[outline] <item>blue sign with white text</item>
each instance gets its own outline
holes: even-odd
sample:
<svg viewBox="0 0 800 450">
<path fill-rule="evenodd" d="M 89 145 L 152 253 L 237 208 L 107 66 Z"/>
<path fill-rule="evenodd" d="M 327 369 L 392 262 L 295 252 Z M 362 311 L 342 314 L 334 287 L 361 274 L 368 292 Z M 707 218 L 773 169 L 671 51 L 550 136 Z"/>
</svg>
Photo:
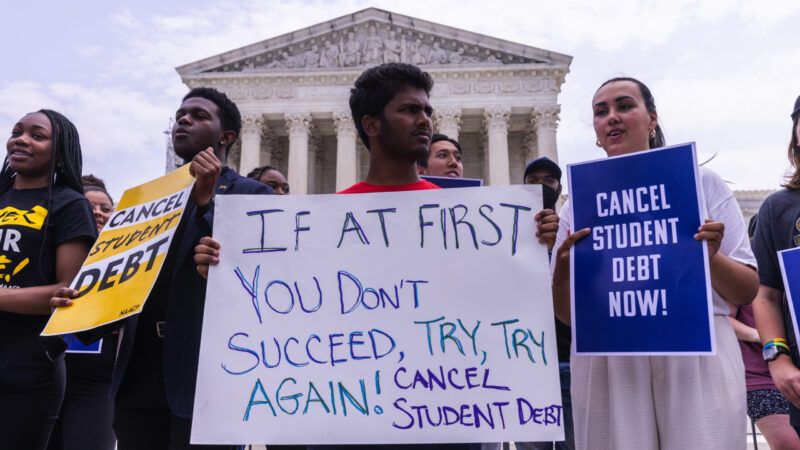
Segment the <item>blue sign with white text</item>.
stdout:
<svg viewBox="0 0 800 450">
<path fill-rule="evenodd" d="M 712 302 L 706 244 L 693 238 L 706 215 L 700 191 L 694 143 L 569 165 L 570 200 L 574 215 L 572 232 L 591 227 L 591 233 L 576 243 L 573 250 L 571 275 L 573 348 L 577 354 L 632 355 L 707 354 L 714 352 Z"/>
<path fill-rule="evenodd" d="M 785 292 L 790 305 L 790 310 L 794 328 L 794 332 L 796 337 L 800 336 L 797 319 L 800 314 L 799 306 L 800 300 L 800 247 L 799 247 L 778 252 Z"/>
<path fill-rule="evenodd" d="M 102 339 L 96 341 L 90 344 L 84 344 L 73 334 L 62 335 L 68 346 L 66 353 L 80 353 L 99 354 L 102 350 Z"/>
</svg>

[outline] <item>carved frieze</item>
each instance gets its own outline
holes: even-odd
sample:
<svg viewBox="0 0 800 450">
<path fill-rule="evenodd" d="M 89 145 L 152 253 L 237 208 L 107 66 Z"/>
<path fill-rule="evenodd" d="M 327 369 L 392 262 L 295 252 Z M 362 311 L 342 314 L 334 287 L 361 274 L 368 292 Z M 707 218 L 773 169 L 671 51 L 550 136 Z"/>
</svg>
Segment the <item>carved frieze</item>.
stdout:
<svg viewBox="0 0 800 450">
<path fill-rule="evenodd" d="M 541 62 L 533 59 L 482 47 L 469 43 L 421 32 L 413 29 L 375 21 L 371 21 L 299 42 L 214 68 L 208 72 L 241 72 L 271 70 L 325 69 L 374 66 L 382 63 L 402 62 L 425 66 L 472 65 L 492 65 L 523 64 Z"/>
</svg>

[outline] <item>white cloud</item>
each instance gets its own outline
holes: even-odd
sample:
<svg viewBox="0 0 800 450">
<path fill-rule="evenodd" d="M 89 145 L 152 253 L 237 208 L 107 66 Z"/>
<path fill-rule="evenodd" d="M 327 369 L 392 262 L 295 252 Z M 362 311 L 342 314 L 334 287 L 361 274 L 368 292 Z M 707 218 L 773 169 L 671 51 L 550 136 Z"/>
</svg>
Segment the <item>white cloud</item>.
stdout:
<svg viewBox="0 0 800 450">
<path fill-rule="evenodd" d="M 169 117 L 174 105 L 155 103 L 141 94 L 127 89 L 103 88 L 92 88 L 70 83 L 58 83 L 45 86 L 37 83 L 25 82 L 21 83 L 10 83 L 0 86 L 0 130 L 10 130 L 13 124 L 26 113 L 43 108 L 54 109 L 69 117 L 79 130 L 84 158 L 84 173 L 92 172 L 106 180 L 112 194 L 117 198 L 123 189 L 163 174 L 165 143 L 162 132 L 167 126 Z"/>
<path fill-rule="evenodd" d="M 44 84 L 7 78 L 0 82 L 0 125 L 8 126 L 24 112 L 48 105 L 62 110 L 80 126 L 88 168 L 113 179 L 114 189 L 158 175 L 163 169 L 164 128 L 185 88 L 174 67 L 338 17 L 370 6 L 575 56 L 560 98 L 562 108 L 559 141 L 562 163 L 602 157 L 603 152 L 595 147 L 589 103 L 596 87 L 608 77 L 624 74 L 640 77 L 652 86 L 671 143 L 696 139 L 702 157 L 720 151 L 711 166 L 741 187 L 775 187 L 786 165 L 783 154 L 788 134 L 787 110 L 796 95 L 800 53 L 784 35 L 799 18 L 800 2 L 779 0 L 765 4 L 742 0 L 676 0 L 671 2 L 627 0 L 585 2 L 581 0 L 541 1 L 493 1 L 490 13 L 484 0 L 414 0 L 405 2 L 348 0 L 333 2 L 290 0 L 209 1 L 187 3 L 190 7 L 163 14 L 150 10 L 130 8 L 106 17 L 107 28 L 98 25 L 96 43 L 78 48 L 80 70 L 98 74 L 94 80 Z"/>
</svg>

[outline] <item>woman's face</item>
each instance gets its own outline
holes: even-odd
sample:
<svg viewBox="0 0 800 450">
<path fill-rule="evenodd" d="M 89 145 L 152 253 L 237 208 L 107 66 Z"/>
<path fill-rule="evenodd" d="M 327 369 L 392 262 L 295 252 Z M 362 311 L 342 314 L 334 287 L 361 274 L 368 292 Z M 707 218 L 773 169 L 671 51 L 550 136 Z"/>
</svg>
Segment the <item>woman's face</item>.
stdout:
<svg viewBox="0 0 800 450">
<path fill-rule="evenodd" d="M 633 81 L 616 81 L 601 87 L 595 95 L 592 103 L 593 107 L 593 122 L 596 135 L 601 147 L 605 150 L 608 156 L 616 156 L 649 149 L 649 138 L 651 131 L 657 126 L 657 114 L 648 112 L 639 88 Z"/>
<path fill-rule="evenodd" d="M 259 180 L 262 183 L 273 188 L 273 193 L 277 195 L 289 195 L 289 185 L 281 172 L 274 170 L 268 170 L 262 174 Z"/>
<path fill-rule="evenodd" d="M 86 196 L 92 207 L 93 213 L 98 231 L 101 231 L 106 222 L 109 220 L 114 208 L 113 204 L 110 199 L 105 193 L 98 191 L 90 191 L 85 193 Z"/>
<path fill-rule="evenodd" d="M 23 117 L 13 128 L 7 143 L 7 154 L 10 167 L 19 174 L 25 176 L 40 176 L 49 174 L 52 153 L 52 126 L 47 116 L 42 113 L 30 113 Z"/>
</svg>

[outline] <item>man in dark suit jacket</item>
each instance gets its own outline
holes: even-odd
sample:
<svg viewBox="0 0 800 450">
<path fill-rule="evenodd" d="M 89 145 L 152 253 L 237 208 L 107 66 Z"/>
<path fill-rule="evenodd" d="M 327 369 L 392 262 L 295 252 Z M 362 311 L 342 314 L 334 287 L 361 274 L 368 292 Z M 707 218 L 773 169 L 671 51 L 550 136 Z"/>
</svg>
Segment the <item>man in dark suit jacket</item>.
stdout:
<svg viewBox="0 0 800 450">
<path fill-rule="evenodd" d="M 272 194 L 272 188 L 241 176 L 223 165 L 231 145 L 237 140 L 241 127 L 241 119 L 237 106 L 224 94 L 209 88 L 195 88 L 187 94 L 176 114 L 172 135 L 175 153 L 191 165 L 190 170 L 197 181 L 160 273 L 141 313 L 124 322 L 117 359 L 111 384 L 111 394 L 115 401 L 114 429 L 117 436 L 119 450 L 170 450 L 200 448 L 189 445 L 204 307 L 206 282 L 197 272 L 193 259 L 193 249 L 201 237 L 211 235 L 214 209 L 213 200 L 215 195 L 238 194 Z M 76 292 L 70 288 L 57 293 L 51 304 L 61 306 L 69 304 Z M 230 449 L 236 447 L 224 446 L 203 446 L 204 449 Z"/>
</svg>

